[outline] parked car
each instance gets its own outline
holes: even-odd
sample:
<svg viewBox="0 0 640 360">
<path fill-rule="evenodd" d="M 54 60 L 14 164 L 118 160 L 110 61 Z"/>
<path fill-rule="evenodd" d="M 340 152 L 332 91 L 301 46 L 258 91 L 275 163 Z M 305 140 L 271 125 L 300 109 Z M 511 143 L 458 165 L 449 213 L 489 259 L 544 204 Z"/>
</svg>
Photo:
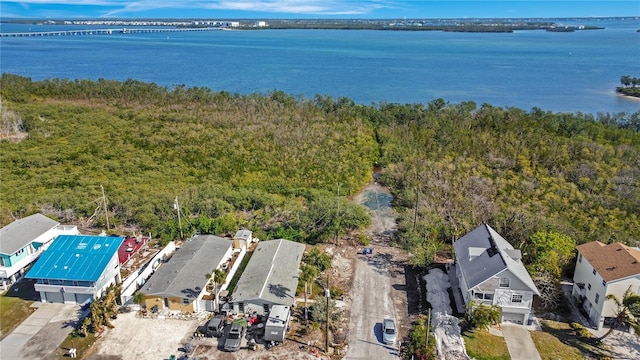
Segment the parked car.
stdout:
<svg viewBox="0 0 640 360">
<path fill-rule="evenodd" d="M 224 350 L 232 352 L 239 350 L 241 345 L 242 339 L 245 335 L 247 327 L 246 321 L 235 321 L 232 324 L 226 339 L 224 343 Z"/>
<path fill-rule="evenodd" d="M 386 344 L 393 344 L 396 342 L 397 336 L 397 330 L 396 325 L 394 320 L 389 318 L 385 318 L 382 323 L 383 341 Z"/>
<path fill-rule="evenodd" d="M 208 322 L 206 326 L 206 335 L 210 337 L 220 337 L 223 333 L 224 328 L 226 323 L 225 319 L 223 315 L 216 315 L 210 320 Z"/>
</svg>

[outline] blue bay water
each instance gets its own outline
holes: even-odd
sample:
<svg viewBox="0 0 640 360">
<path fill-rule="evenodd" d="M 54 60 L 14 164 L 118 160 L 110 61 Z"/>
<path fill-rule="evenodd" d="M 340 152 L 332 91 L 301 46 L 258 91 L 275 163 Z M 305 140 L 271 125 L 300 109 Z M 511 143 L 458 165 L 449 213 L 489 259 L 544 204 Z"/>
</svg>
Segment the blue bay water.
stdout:
<svg viewBox="0 0 640 360">
<path fill-rule="evenodd" d="M 454 103 L 468 101 L 529 110 L 534 107 L 557 112 L 606 113 L 640 111 L 640 101 L 621 97 L 614 93 L 622 75 L 640 76 L 640 19 L 591 22 L 607 29 L 566 33 L 554 33 L 542 31 L 519 31 L 512 33 L 455 33 L 435 31 L 297 30 L 223 31 L 42 37 L 2 38 L 0 42 L 0 71 L 42 80 L 46 78 L 140 80 L 170 87 L 175 85 L 200 86 L 242 94 L 280 90 L 293 95 L 311 98 L 317 94 L 336 97 L 348 97 L 361 104 L 382 103 L 427 103 L 438 98 Z M 62 30 L 62 26 L 46 26 L 2 24 L 1 32 Z"/>
</svg>

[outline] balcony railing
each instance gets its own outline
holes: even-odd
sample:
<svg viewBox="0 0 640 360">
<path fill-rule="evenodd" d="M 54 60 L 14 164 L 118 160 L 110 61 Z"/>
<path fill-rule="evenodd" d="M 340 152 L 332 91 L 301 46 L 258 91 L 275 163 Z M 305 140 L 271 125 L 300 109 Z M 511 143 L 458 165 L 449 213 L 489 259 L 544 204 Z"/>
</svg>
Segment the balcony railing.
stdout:
<svg viewBox="0 0 640 360">
<path fill-rule="evenodd" d="M 62 292 L 62 291 L 66 292 L 82 294 L 93 294 L 96 290 L 96 286 L 88 287 L 78 286 L 58 285 L 37 284 L 37 282 L 34 286 L 36 291 L 49 292 Z"/>
</svg>

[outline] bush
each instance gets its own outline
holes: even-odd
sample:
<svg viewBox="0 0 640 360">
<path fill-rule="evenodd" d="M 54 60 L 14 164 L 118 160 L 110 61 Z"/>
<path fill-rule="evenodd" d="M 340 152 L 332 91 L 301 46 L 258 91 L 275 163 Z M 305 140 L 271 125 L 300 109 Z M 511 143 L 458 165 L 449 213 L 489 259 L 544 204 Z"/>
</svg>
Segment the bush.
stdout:
<svg viewBox="0 0 640 360">
<path fill-rule="evenodd" d="M 575 330 L 577 335 L 584 338 L 590 338 L 591 336 L 591 332 L 586 328 L 580 324 L 576 322 L 573 322 L 570 324 L 571 328 Z"/>
</svg>

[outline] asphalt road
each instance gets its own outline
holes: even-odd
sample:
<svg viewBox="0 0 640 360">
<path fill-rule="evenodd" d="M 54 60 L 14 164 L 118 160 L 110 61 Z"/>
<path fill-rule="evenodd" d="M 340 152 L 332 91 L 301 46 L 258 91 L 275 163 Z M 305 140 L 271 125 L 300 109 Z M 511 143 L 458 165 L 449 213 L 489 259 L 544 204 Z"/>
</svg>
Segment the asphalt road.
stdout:
<svg viewBox="0 0 640 360">
<path fill-rule="evenodd" d="M 386 317 L 397 318 L 393 297 L 390 274 L 387 270 L 387 258 L 381 252 L 376 254 L 374 249 L 374 255 L 363 256 L 357 261 L 352 290 L 353 295 L 349 331 L 349 347 L 345 359 L 398 359 L 398 344 L 392 345 L 385 345 L 382 341 L 382 320 Z"/>
<path fill-rule="evenodd" d="M 390 317 L 396 319 L 397 325 L 402 327 L 402 312 L 406 310 L 406 294 L 402 291 L 398 291 L 398 283 L 404 284 L 404 278 L 398 274 L 398 264 L 393 254 L 394 250 L 387 245 L 390 232 L 395 231 L 395 219 L 389 207 L 380 206 L 380 201 L 374 201 L 375 206 L 368 206 L 372 212 L 372 225 L 369 231 L 369 237 L 372 241 L 371 245 L 374 249 L 373 254 L 358 254 L 351 292 L 352 300 L 348 342 L 349 346 L 345 359 L 351 360 L 362 359 L 372 360 L 395 359 L 399 358 L 398 344 L 386 345 L 382 342 L 382 322 L 385 317 Z M 387 190 L 379 185 L 371 184 L 364 191 L 360 201 L 372 203 L 371 199 L 384 199 L 389 196 Z"/>
</svg>

